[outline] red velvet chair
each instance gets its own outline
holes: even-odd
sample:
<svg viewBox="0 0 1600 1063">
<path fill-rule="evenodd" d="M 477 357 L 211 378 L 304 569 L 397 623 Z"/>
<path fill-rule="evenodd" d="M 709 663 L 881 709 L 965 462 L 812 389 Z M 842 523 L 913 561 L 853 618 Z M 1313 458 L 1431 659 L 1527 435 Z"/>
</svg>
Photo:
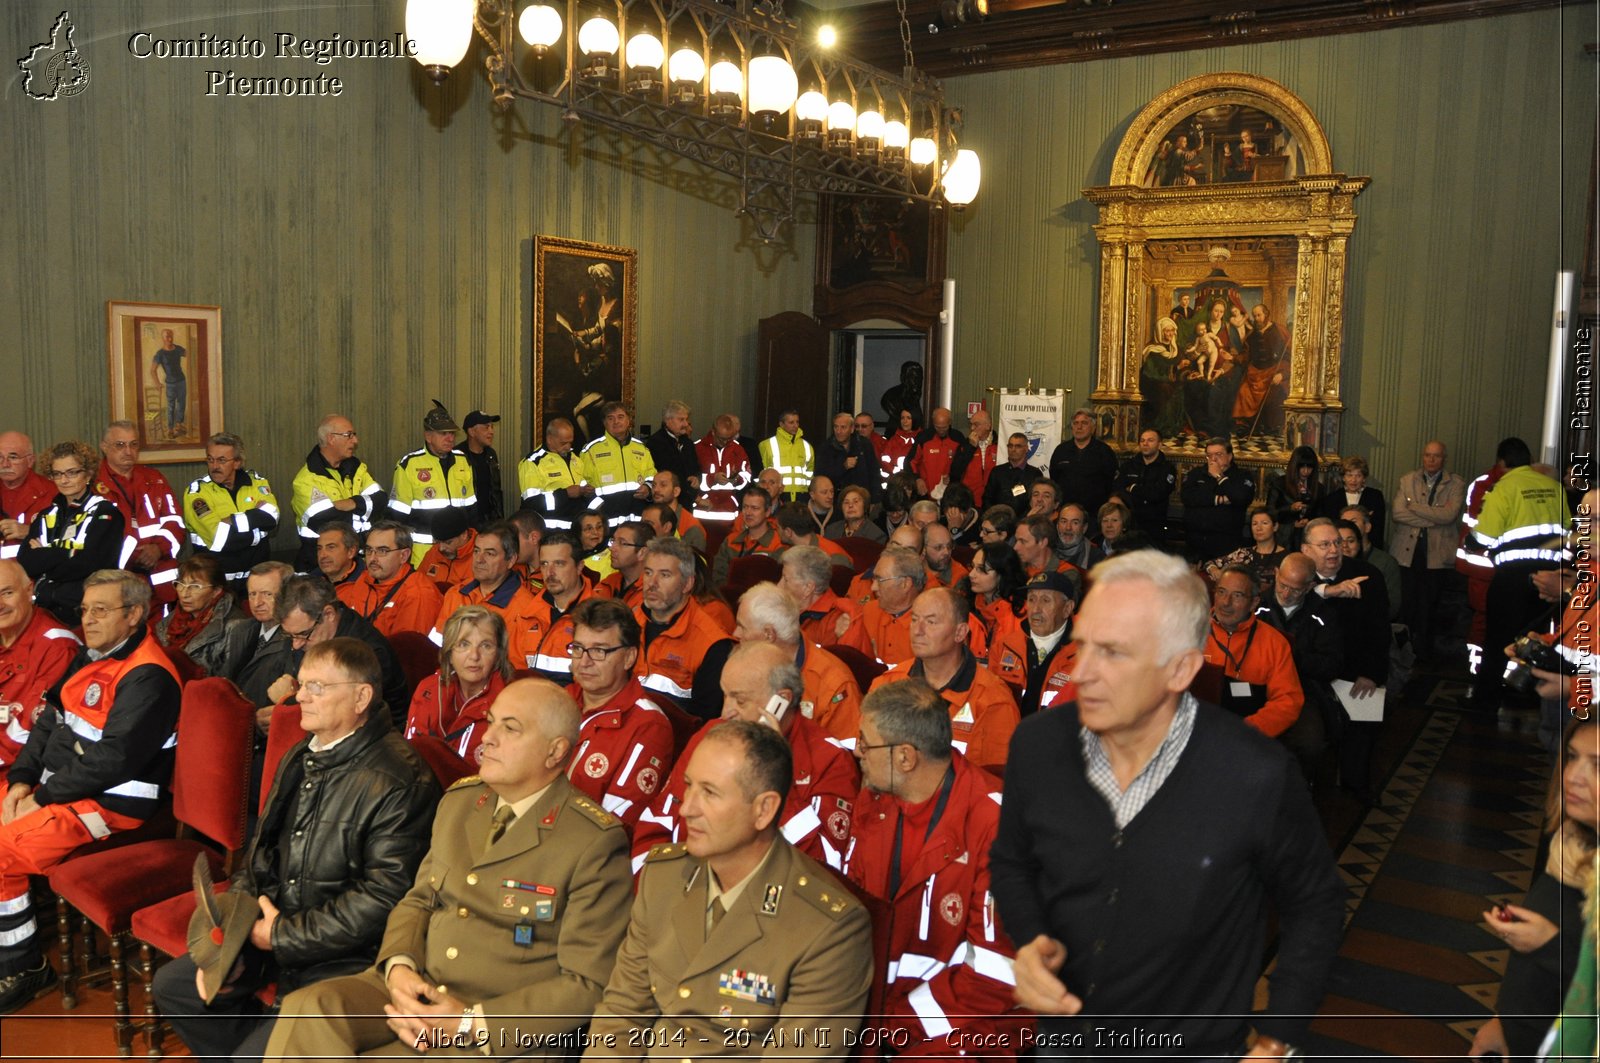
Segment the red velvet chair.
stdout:
<svg viewBox="0 0 1600 1063">
<path fill-rule="evenodd" d="M 872 682 L 887 669 L 885 665 L 864 653 L 848 645 L 834 644 L 825 648 L 849 668 L 863 694 L 868 691 Z"/>
<path fill-rule="evenodd" d="M 427 764 L 442 787 L 447 788 L 460 779 L 475 773 L 475 766 L 470 764 L 445 742 L 433 735 L 417 734 L 408 739 L 412 747 Z"/>
<path fill-rule="evenodd" d="M 850 586 L 857 574 L 852 569 L 837 565 L 832 565 L 829 580 L 830 588 L 836 596 L 847 598 Z"/>
<path fill-rule="evenodd" d="M 65 929 L 70 923 L 70 905 L 98 927 L 109 937 L 116 1040 L 120 1055 L 130 1055 L 135 1025 L 129 1019 L 125 952 L 135 911 L 190 891 L 195 856 L 205 853 L 217 878 L 225 879 L 245 841 L 249 770 L 255 709 L 228 680 L 209 677 L 186 686 L 179 718 L 173 784 L 173 810 L 179 825 L 177 836 L 73 857 L 52 869 L 48 882 L 58 898 L 58 921 Z M 75 1006 L 77 975 L 71 963 L 70 935 L 63 936 L 62 991 L 64 1005 Z"/>
<path fill-rule="evenodd" d="M 440 647 L 433 643 L 426 634 L 407 631 L 389 635 L 389 642 L 400 664 L 409 688 L 413 690 L 440 667 Z M 390 708 L 397 709 L 403 716 L 409 709 L 409 704 Z"/>
<path fill-rule="evenodd" d="M 772 555 L 756 554 L 733 560 L 730 566 L 728 579 L 721 589 L 724 597 L 736 611 L 739 600 L 747 589 L 761 582 L 779 582 L 782 577 L 782 565 Z"/>
<path fill-rule="evenodd" d="M 263 812 L 278 767 L 282 759 L 292 747 L 307 736 L 300 724 L 301 712 L 299 705 L 286 703 L 275 707 L 270 722 L 264 757 L 261 789 L 257 799 L 257 816 Z"/>
<path fill-rule="evenodd" d="M 865 573 L 875 564 L 885 545 L 867 538 L 855 536 L 847 536 L 837 541 L 839 545 L 845 549 L 852 559 L 856 574 Z"/>
</svg>

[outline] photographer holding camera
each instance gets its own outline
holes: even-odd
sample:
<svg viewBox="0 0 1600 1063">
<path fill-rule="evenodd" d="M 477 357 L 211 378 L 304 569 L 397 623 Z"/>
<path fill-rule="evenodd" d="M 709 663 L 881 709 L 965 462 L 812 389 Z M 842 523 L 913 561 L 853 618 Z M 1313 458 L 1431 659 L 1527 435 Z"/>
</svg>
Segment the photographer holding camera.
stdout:
<svg viewBox="0 0 1600 1063">
<path fill-rule="evenodd" d="M 1586 492 L 1575 510 L 1569 533 L 1569 554 L 1577 564 L 1534 572 L 1529 579 L 1541 599 L 1558 607 L 1558 624 L 1554 636 L 1530 631 L 1503 649 L 1509 660 L 1502 677 L 1507 688 L 1520 693 L 1537 693 L 1549 709 L 1540 724 L 1541 739 L 1553 738 L 1563 730 L 1562 709 L 1574 719 L 1588 719 L 1596 699 L 1596 675 L 1600 670 L 1600 657 L 1596 653 L 1596 640 L 1600 635 L 1596 604 L 1597 563 L 1594 548 L 1594 523 L 1600 503 L 1600 487 Z"/>
</svg>

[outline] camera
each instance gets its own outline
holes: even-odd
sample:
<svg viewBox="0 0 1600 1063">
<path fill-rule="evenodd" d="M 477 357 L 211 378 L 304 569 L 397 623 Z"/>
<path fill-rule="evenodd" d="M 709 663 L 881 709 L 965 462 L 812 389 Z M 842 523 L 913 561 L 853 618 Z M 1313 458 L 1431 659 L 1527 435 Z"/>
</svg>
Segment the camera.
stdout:
<svg viewBox="0 0 1600 1063">
<path fill-rule="evenodd" d="M 1538 682 L 1533 669 L 1559 674 L 1567 674 L 1574 671 L 1554 647 L 1534 637 L 1525 635 L 1514 642 L 1512 648 L 1512 659 L 1508 661 L 1503 676 L 1503 684 L 1513 692 L 1524 695 L 1532 694 Z"/>
</svg>

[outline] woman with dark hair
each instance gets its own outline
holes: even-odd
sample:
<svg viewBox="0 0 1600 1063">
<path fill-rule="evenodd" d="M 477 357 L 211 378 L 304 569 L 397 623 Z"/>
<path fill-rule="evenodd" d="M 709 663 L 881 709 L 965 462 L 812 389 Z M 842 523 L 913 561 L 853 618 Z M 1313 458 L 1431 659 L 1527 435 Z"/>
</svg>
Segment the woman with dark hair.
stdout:
<svg viewBox="0 0 1600 1063">
<path fill-rule="evenodd" d="M 1268 506 L 1261 503 L 1254 503 L 1247 510 L 1249 531 L 1252 543 L 1205 563 L 1202 568 L 1207 578 L 1215 582 L 1223 570 L 1231 566 L 1242 566 L 1251 570 L 1264 601 L 1274 588 L 1277 567 L 1292 551 L 1279 541 L 1279 526 Z"/>
<path fill-rule="evenodd" d="M 615 570 L 610 561 L 608 527 L 605 517 L 598 511 L 588 511 L 580 516 L 577 530 L 581 548 L 579 554 L 582 564 L 592 576 L 593 581 L 604 579 Z"/>
<path fill-rule="evenodd" d="M 470 766 L 479 764 L 478 749 L 488 725 L 487 712 L 514 674 L 508 651 L 509 635 L 502 616 L 484 605 L 467 605 L 455 611 L 445 624 L 439 655 L 439 670 L 419 683 L 410 705 L 404 733 L 408 739 L 420 734 L 432 735 L 445 743 Z"/>
<path fill-rule="evenodd" d="M 58 492 L 50 507 L 35 519 L 17 558 L 34 584 L 34 602 L 61 620 L 76 625 L 83 594 L 83 581 L 96 570 L 121 568 L 132 554 L 134 543 L 126 534 L 124 515 L 111 500 L 90 490 L 98 459 L 94 449 L 79 440 L 55 444 L 38 459 L 38 471 L 55 483 Z"/>
<path fill-rule="evenodd" d="M 827 537 L 834 540 L 850 537 L 864 538 L 879 543 L 885 542 L 887 537 L 883 529 L 870 519 L 871 496 L 867 489 L 858 485 L 849 485 L 839 495 L 839 518 L 829 525 Z"/>
<path fill-rule="evenodd" d="M 1284 472 L 1268 475 L 1266 485 L 1266 505 L 1280 530 L 1280 540 L 1290 549 L 1299 549 L 1302 530 L 1307 521 L 1318 514 L 1318 508 L 1325 492 L 1320 477 L 1320 463 L 1312 447 L 1301 445 L 1292 451 Z"/>
<path fill-rule="evenodd" d="M 1561 1006 L 1566 988 L 1573 975 L 1586 922 L 1583 916 L 1584 888 L 1592 888 L 1600 817 L 1600 722 L 1579 719 L 1568 727 L 1546 803 L 1546 829 L 1550 834 L 1549 856 L 1542 871 L 1536 875 L 1522 905 L 1505 904 L 1482 913 L 1489 932 L 1511 948 L 1497 1002 L 1497 1014 L 1480 1028 L 1468 1052 L 1471 1058 L 1533 1059 L 1538 1055 L 1540 1044 Z"/>
<path fill-rule="evenodd" d="M 180 650 L 208 675 L 224 674 L 227 649 L 226 628 L 238 612 L 236 600 L 226 592 L 225 580 L 221 563 L 213 556 L 195 555 L 180 564 L 174 586 L 178 607 L 155 624 L 155 634 L 160 643 L 169 649 Z"/>
<path fill-rule="evenodd" d="M 1026 684 L 1026 633 L 1019 610 L 1028 577 L 1011 544 L 1003 542 L 983 542 L 975 552 L 967 577 L 958 583 L 956 589 L 967 596 L 972 604 L 973 619 L 983 624 L 987 636 L 989 669 L 1019 692 Z"/>
</svg>

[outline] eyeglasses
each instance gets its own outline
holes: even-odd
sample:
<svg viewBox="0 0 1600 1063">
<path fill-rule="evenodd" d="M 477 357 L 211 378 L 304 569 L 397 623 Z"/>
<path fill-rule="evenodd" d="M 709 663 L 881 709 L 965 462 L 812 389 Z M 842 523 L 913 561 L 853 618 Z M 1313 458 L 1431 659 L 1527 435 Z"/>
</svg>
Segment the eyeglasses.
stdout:
<svg viewBox="0 0 1600 1063">
<path fill-rule="evenodd" d="M 357 439 L 357 433 L 353 430 L 350 431 L 329 433 L 330 438 L 353 439 Z"/>
<path fill-rule="evenodd" d="M 200 589 L 214 589 L 209 583 L 198 581 L 180 581 L 175 581 L 174 586 L 176 590 L 180 591 Z M 254 598 L 254 593 L 249 597 Z"/>
<path fill-rule="evenodd" d="M 116 450 L 137 450 L 141 446 L 137 440 L 126 440 L 124 441 L 114 441 L 103 444 L 107 449 Z"/>
<path fill-rule="evenodd" d="M 621 645 L 609 647 L 595 646 L 585 646 L 577 642 L 568 643 L 567 650 L 569 657 L 576 659 L 584 657 L 593 662 L 604 662 L 611 654 L 629 647 Z"/>
<path fill-rule="evenodd" d="M 21 463 L 31 463 L 32 456 L 13 452 L 0 453 L 0 463 L 12 464 Z"/>
<path fill-rule="evenodd" d="M 854 747 L 854 750 L 859 753 L 864 753 L 878 749 L 891 748 L 902 743 L 887 742 L 874 744 L 865 742 L 862 737 L 858 734 Z"/>
<path fill-rule="evenodd" d="M 402 552 L 402 548 L 396 547 L 379 546 L 375 547 L 369 546 L 365 548 L 365 553 L 370 557 L 375 557 L 381 559 L 385 558 L 391 554 Z M 409 548 L 403 552 L 410 553 Z"/>
<path fill-rule="evenodd" d="M 873 574 L 869 582 L 876 584 L 890 582 L 897 580 L 903 579 L 910 580 L 910 576 L 901 575 L 881 576 Z"/>
<path fill-rule="evenodd" d="M 299 645 L 308 642 L 319 626 L 320 622 L 314 624 L 303 632 L 299 633 L 290 632 L 286 627 L 283 629 L 293 645 Z"/>
<path fill-rule="evenodd" d="M 364 685 L 359 681 L 345 681 L 325 682 L 317 680 L 310 680 L 299 685 L 299 692 L 308 693 L 315 697 L 320 697 L 333 687 L 352 685 Z"/>
<path fill-rule="evenodd" d="M 52 470 L 46 475 L 53 481 L 59 481 L 87 475 L 87 469 L 81 468 L 66 470 Z"/>
<path fill-rule="evenodd" d="M 974 564 L 970 571 L 980 573 L 984 573 L 986 574 L 994 572 L 994 568 L 987 564 Z"/>
<path fill-rule="evenodd" d="M 111 613 L 123 611 L 133 607 L 132 605 L 107 606 L 102 604 L 79 607 L 80 616 L 89 617 L 98 620 L 103 619 Z"/>
</svg>

